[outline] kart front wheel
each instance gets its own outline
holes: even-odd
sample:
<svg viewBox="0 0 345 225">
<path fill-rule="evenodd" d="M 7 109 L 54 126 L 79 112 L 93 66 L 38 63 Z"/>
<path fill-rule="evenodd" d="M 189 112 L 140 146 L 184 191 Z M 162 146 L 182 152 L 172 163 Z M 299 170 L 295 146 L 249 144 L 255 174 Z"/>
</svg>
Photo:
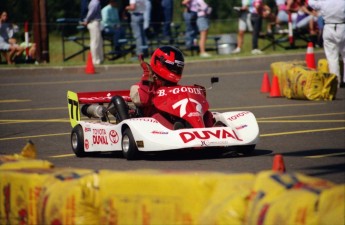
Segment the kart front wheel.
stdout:
<svg viewBox="0 0 345 225">
<path fill-rule="evenodd" d="M 123 133 L 122 140 L 122 148 L 123 156 L 128 160 L 133 160 L 137 158 L 139 153 L 137 146 L 131 131 L 129 128 L 126 128 Z"/>
<path fill-rule="evenodd" d="M 71 136 L 71 141 L 72 149 L 76 156 L 78 157 L 82 157 L 86 155 L 85 151 L 84 150 L 84 139 L 83 130 L 81 125 L 77 125 L 72 129 Z"/>
</svg>

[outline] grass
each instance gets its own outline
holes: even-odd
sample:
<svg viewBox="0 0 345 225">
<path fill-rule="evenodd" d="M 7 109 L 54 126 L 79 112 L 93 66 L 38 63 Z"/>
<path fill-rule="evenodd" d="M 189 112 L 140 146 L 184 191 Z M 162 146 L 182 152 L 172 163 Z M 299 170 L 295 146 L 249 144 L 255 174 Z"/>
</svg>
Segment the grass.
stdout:
<svg viewBox="0 0 345 225">
<path fill-rule="evenodd" d="M 50 63 L 45 63 L 39 64 L 40 67 L 51 66 L 75 66 L 86 65 L 81 54 L 63 63 L 62 56 L 62 48 L 61 37 L 56 34 L 50 34 L 49 39 L 49 49 Z M 245 39 L 243 49 L 241 53 L 233 55 L 218 55 L 214 52 L 209 52 L 214 55 L 210 59 L 220 59 L 251 56 L 251 43 L 252 37 L 251 33 L 245 34 Z M 278 47 L 274 51 L 272 47 L 265 51 L 265 55 L 284 53 L 306 52 L 306 49 L 304 48 L 288 50 Z M 128 54 L 124 59 L 123 57 L 114 61 L 105 60 L 104 64 L 107 65 L 117 64 L 121 64 L 134 63 L 130 61 L 132 55 Z M 74 53 L 81 49 L 82 47 L 73 42 L 66 42 L 66 51 L 67 55 Z M 3 62 L 0 64 L 0 68 L 7 67 L 33 67 L 38 66 L 33 64 L 24 64 L 8 65 Z M 190 56 L 186 55 L 186 61 L 200 60 L 201 58 L 196 55 L 194 56 Z M 259 39 L 259 47 L 263 47 L 270 43 L 266 40 Z M 214 40 L 208 40 L 210 45 L 214 45 Z M 109 47 L 106 47 L 106 52 L 110 50 Z M 284 43 L 284 46 L 288 46 L 288 43 Z M 87 51 L 85 54 L 85 58 L 87 58 Z"/>
</svg>

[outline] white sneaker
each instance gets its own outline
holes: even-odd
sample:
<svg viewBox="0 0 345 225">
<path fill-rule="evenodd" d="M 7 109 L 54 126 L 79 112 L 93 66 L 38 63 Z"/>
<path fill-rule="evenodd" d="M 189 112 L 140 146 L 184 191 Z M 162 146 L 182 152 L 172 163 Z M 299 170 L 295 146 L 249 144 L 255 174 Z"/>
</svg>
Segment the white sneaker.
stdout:
<svg viewBox="0 0 345 225">
<path fill-rule="evenodd" d="M 241 48 L 238 47 L 230 53 L 234 54 L 239 53 L 241 52 Z"/>
<path fill-rule="evenodd" d="M 212 55 L 206 52 L 202 53 L 201 52 L 199 56 L 202 57 L 211 57 Z"/>
<path fill-rule="evenodd" d="M 260 55 L 264 53 L 260 50 L 258 49 L 257 49 L 253 49 L 251 52 L 251 54 L 256 55 Z"/>
</svg>

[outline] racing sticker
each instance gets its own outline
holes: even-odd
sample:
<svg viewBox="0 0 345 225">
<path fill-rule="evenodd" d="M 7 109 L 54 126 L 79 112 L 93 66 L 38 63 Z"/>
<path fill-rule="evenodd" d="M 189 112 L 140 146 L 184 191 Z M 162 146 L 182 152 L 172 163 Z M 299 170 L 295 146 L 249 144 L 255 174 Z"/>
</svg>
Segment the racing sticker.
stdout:
<svg viewBox="0 0 345 225">
<path fill-rule="evenodd" d="M 181 138 L 184 143 L 187 143 L 196 139 L 201 140 L 208 140 L 212 138 L 216 138 L 220 140 L 225 140 L 223 139 L 231 138 L 239 141 L 243 141 L 244 140 L 240 139 L 234 131 L 230 132 L 224 129 L 219 129 L 221 130 L 209 130 L 199 131 L 187 132 L 183 132 L 179 133 L 179 134 Z"/>
<path fill-rule="evenodd" d="M 76 126 L 77 125 L 79 120 L 80 120 L 80 115 L 79 106 L 78 97 L 77 93 L 70 91 L 68 91 L 67 94 L 68 109 L 69 113 L 70 122 L 72 127 Z"/>
<path fill-rule="evenodd" d="M 195 109 L 198 114 L 198 115 L 202 115 L 202 106 L 197 100 L 190 98 L 186 98 L 176 102 L 173 106 L 172 104 L 173 109 L 180 107 L 180 116 L 181 118 L 185 116 L 187 112 L 186 113 L 187 104 L 190 102 L 194 103 L 196 105 L 195 108 Z"/>
<path fill-rule="evenodd" d="M 115 130 L 111 130 L 109 133 L 109 140 L 113 143 L 115 144 L 118 143 L 119 139 L 119 135 L 118 134 Z"/>
<path fill-rule="evenodd" d="M 226 119 L 232 121 L 236 120 L 241 117 L 246 116 L 244 115 L 251 113 L 249 111 L 246 111 L 239 113 L 228 118 Z"/>
<path fill-rule="evenodd" d="M 87 138 L 84 143 L 84 147 L 86 150 L 89 149 L 89 142 Z"/>
<path fill-rule="evenodd" d="M 102 145 L 108 145 L 108 140 L 107 133 L 105 129 L 92 129 L 93 135 L 93 144 Z"/>
</svg>

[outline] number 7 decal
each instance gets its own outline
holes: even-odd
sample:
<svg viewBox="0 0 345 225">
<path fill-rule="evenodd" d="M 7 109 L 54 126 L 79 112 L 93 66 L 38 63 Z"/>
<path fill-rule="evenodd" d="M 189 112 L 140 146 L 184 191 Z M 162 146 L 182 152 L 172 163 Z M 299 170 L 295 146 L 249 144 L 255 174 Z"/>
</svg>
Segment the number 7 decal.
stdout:
<svg viewBox="0 0 345 225">
<path fill-rule="evenodd" d="M 68 109 L 69 113 L 70 122 L 72 127 L 76 126 L 77 125 L 79 120 L 80 120 L 80 116 L 79 105 L 77 93 L 70 91 L 68 91 L 67 94 Z"/>
<path fill-rule="evenodd" d="M 200 113 L 201 115 L 202 111 L 202 107 L 200 103 L 194 99 L 190 98 L 186 98 L 184 99 L 183 99 L 177 102 L 173 105 L 172 104 L 173 109 L 177 109 L 175 108 L 180 107 L 180 115 L 181 119 L 186 113 L 186 110 L 188 102 L 192 102 L 195 103 L 196 107 L 196 111 Z"/>
</svg>

